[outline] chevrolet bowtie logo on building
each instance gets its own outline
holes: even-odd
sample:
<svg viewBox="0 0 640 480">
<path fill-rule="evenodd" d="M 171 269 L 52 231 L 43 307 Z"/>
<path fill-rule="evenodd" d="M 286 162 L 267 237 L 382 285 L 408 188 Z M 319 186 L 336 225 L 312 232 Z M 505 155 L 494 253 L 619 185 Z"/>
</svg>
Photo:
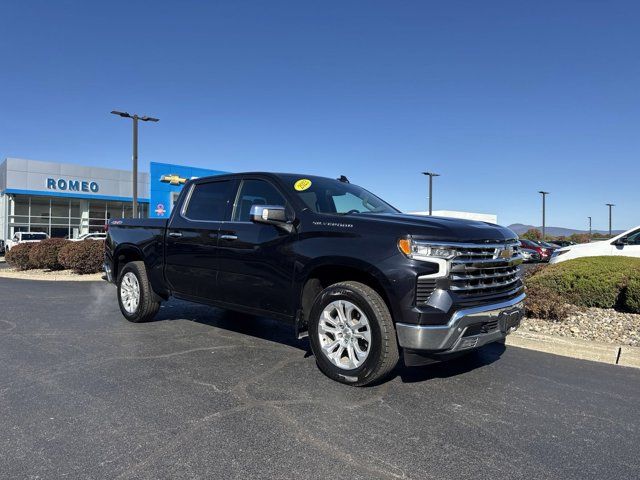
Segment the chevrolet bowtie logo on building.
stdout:
<svg viewBox="0 0 640 480">
<path fill-rule="evenodd" d="M 175 174 L 170 174 L 168 175 L 162 175 L 160 179 L 160 181 L 164 183 L 168 183 L 172 185 L 184 185 L 187 181 L 188 179 Z"/>
</svg>

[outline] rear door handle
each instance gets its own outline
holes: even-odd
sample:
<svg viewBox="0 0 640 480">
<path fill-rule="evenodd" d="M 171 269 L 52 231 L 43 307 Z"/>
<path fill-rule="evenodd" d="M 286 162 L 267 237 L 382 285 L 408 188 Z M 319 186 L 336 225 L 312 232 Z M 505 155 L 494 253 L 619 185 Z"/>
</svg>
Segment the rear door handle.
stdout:
<svg viewBox="0 0 640 480">
<path fill-rule="evenodd" d="M 220 239 L 226 240 L 233 241 L 238 239 L 237 235 L 228 234 L 224 234 L 220 236 Z"/>
<path fill-rule="evenodd" d="M 175 232 L 170 232 L 167 234 L 171 237 L 177 238 L 182 237 L 182 233 L 177 231 Z"/>
</svg>

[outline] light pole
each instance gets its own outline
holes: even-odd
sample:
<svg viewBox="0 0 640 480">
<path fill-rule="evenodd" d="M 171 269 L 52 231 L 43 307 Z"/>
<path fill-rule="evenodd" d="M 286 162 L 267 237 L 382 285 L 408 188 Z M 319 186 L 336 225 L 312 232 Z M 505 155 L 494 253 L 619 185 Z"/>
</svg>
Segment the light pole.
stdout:
<svg viewBox="0 0 640 480">
<path fill-rule="evenodd" d="M 545 241 L 546 237 L 546 196 L 551 192 L 542 191 L 537 192 L 542 195 L 542 240 Z"/>
<path fill-rule="evenodd" d="M 592 217 L 590 216 L 588 217 L 589 223 L 589 240 L 591 240 L 592 234 Z"/>
<path fill-rule="evenodd" d="M 145 121 L 158 122 L 160 119 L 146 116 L 139 116 L 137 113 L 132 115 L 126 112 L 115 111 L 111 111 L 111 114 L 117 115 L 124 118 L 131 118 L 133 121 L 133 152 L 132 156 L 133 166 L 132 182 L 133 182 L 132 188 L 133 200 L 132 205 L 134 218 L 138 218 L 138 204 L 137 200 L 138 192 L 137 194 L 138 184 L 138 120 Z"/>
<path fill-rule="evenodd" d="M 612 207 L 616 206 L 614 205 L 616 204 L 607 203 L 606 205 L 608 206 L 609 210 L 609 237 L 613 236 L 612 235 Z"/>
<path fill-rule="evenodd" d="M 432 199 L 433 177 L 441 176 L 439 174 L 431 172 L 422 172 L 423 175 L 425 175 L 429 176 L 429 214 L 431 217 L 432 213 Z"/>
</svg>

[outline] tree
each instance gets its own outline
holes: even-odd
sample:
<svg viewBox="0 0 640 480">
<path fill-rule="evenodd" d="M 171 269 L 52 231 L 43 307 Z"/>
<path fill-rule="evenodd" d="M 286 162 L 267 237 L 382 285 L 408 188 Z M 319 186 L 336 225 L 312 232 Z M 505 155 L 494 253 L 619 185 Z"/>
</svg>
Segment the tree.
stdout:
<svg viewBox="0 0 640 480">
<path fill-rule="evenodd" d="M 572 234 L 569 238 L 570 241 L 577 243 L 588 243 L 590 239 L 589 234 L 585 233 L 575 233 L 577 234 Z"/>
<path fill-rule="evenodd" d="M 519 237 L 530 240 L 540 240 L 542 239 L 542 235 L 540 231 L 539 230 L 534 228 L 535 229 L 530 229 Z"/>
</svg>

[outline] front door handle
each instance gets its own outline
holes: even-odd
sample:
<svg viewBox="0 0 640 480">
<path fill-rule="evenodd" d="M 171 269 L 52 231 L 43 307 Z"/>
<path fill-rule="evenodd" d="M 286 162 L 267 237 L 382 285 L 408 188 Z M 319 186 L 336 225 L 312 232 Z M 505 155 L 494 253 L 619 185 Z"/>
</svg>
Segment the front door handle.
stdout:
<svg viewBox="0 0 640 480">
<path fill-rule="evenodd" d="M 229 234 L 224 234 L 220 236 L 220 239 L 225 240 L 233 241 L 238 239 L 237 235 Z"/>
<path fill-rule="evenodd" d="M 171 237 L 177 238 L 182 237 L 182 233 L 178 231 L 174 232 L 170 232 L 167 234 Z"/>
</svg>

